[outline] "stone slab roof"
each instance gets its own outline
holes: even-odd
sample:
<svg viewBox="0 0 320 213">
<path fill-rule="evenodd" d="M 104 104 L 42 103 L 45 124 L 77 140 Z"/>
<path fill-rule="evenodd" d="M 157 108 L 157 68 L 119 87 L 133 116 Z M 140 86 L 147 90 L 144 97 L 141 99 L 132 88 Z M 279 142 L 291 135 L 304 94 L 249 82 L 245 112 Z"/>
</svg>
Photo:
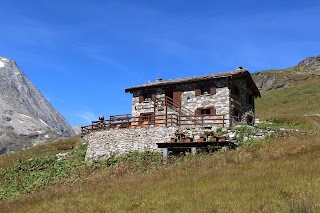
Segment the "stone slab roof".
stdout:
<svg viewBox="0 0 320 213">
<path fill-rule="evenodd" d="M 248 79 L 253 86 L 252 87 L 255 96 L 260 96 L 260 93 L 253 80 L 252 79 L 251 75 L 248 71 L 247 69 L 238 69 L 233 71 L 221 73 L 213 74 L 198 76 L 189 77 L 173 79 L 169 80 L 162 80 L 154 82 L 147 83 L 142 85 L 135 86 L 125 89 L 125 93 L 129 92 L 131 93 L 135 91 L 147 89 L 157 88 L 162 87 L 179 84 L 188 83 L 198 82 L 205 81 L 222 78 L 236 78 L 243 77 Z"/>
</svg>

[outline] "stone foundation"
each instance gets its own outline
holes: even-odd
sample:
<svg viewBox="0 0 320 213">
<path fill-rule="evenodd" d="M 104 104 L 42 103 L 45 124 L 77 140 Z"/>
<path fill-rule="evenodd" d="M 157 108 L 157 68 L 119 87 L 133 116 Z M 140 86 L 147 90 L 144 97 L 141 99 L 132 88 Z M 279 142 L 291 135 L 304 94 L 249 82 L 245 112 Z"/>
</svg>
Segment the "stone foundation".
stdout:
<svg viewBox="0 0 320 213">
<path fill-rule="evenodd" d="M 176 127 L 152 127 L 148 128 L 124 129 L 117 129 L 95 132 L 93 132 L 83 137 L 87 144 L 88 142 L 88 147 L 85 159 L 87 161 L 93 161 L 101 159 L 106 159 L 112 156 L 117 156 L 122 155 L 129 152 L 136 151 L 140 152 L 147 151 L 161 151 L 161 149 L 158 149 L 156 143 L 162 143 L 169 142 L 171 137 L 174 136 L 177 129 Z"/>
</svg>

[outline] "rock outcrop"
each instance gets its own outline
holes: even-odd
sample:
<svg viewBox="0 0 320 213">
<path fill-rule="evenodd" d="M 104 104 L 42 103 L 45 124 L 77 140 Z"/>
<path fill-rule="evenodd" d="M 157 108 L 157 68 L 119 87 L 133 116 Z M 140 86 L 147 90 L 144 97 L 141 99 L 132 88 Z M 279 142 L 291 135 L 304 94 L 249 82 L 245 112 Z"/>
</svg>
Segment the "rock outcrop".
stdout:
<svg viewBox="0 0 320 213">
<path fill-rule="evenodd" d="M 54 139 L 60 137 L 71 136 L 75 134 L 75 132 L 62 116 L 46 99 L 37 88 L 33 85 L 19 68 L 14 61 L 0 56 L 0 155 L 5 154 L 35 145 L 43 142 L 49 139 Z"/>
<path fill-rule="evenodd" d="M 315 56 L 317 57 L 309 57 L 306 59 L 300 62 L 297 67 L 300 68 L 310 68 L 314 70 L 317 70 L 319 74 L 320 72 L 320 56 Z"/>
<path fill-rule="evenodd" d="M 319 76 L 320 74 L 320 55 L 315 57 L 309 57 L 302 61 L 298 65 L 286 69 L 276 70 L 268 70 L 260 72 L 256 72 L 252 74 L 252 77 L 260 91 L 264 91 L 276 89 L 286 87 L 294 84 L 297 82 L 306 80 L 310 78 L 314 75 Z"/>
</svg>

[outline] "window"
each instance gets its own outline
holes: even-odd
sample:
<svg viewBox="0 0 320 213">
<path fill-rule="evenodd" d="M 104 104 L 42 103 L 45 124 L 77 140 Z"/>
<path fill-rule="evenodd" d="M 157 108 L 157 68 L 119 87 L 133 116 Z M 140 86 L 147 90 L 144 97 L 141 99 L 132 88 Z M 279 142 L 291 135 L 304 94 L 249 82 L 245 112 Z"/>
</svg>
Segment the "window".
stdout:
<svg viewBox="0 0 320 213">
<path fill-rule="evenodd" d="M 202 87 L 200 88 L 201 94 L 201 95 L 206 94 L 210 94 L 210 90 L 211 88 L 207 86 L 208 87 Z"/>
<path fill-rule="evenodd" d="M 209 108 L 198 108 L 195 113 L 197 115 L 212 116 L 216 115 L 216 109 L 213 107 Z"/>
<path fill-rule="evenodd" d="M 198 96 L 206 94 L 216 94 L 216 87 L 214 86 L 202 86 L 198 88 L 195 91 L 195 96 Z"/>
<path fill-rule="evenodd" d="M 201 109 L 201 115 L 210 115 L 210 109 Z"/>
<path fill-rule="evenodd" d="M 148 93 L 142 93 L 139 97 L 139 103 L 141 103 L 145 101 L 155 101 L 156 97 L 156 94 Z"/>
</svg>

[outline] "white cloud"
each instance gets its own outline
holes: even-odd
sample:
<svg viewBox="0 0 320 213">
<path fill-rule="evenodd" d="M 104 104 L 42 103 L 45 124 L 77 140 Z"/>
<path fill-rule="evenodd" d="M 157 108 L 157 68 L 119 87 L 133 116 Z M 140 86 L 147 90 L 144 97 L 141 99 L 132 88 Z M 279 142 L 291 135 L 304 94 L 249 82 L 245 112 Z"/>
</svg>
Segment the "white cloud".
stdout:
<svg viewBox="0 0 320 213">
<path fill-rule="evenodd" d="M 77 123 L 84 123 L 85 121 L 86 125 L 91 124 L 92 120 L 93 121 L 99 120 L 98 119 L 99 116 L 98 116 L 91 112 L 87 112 L 83 111 L 81 112 L 77 112 L 74 116 L 79 122 Z"/>
</svg>

